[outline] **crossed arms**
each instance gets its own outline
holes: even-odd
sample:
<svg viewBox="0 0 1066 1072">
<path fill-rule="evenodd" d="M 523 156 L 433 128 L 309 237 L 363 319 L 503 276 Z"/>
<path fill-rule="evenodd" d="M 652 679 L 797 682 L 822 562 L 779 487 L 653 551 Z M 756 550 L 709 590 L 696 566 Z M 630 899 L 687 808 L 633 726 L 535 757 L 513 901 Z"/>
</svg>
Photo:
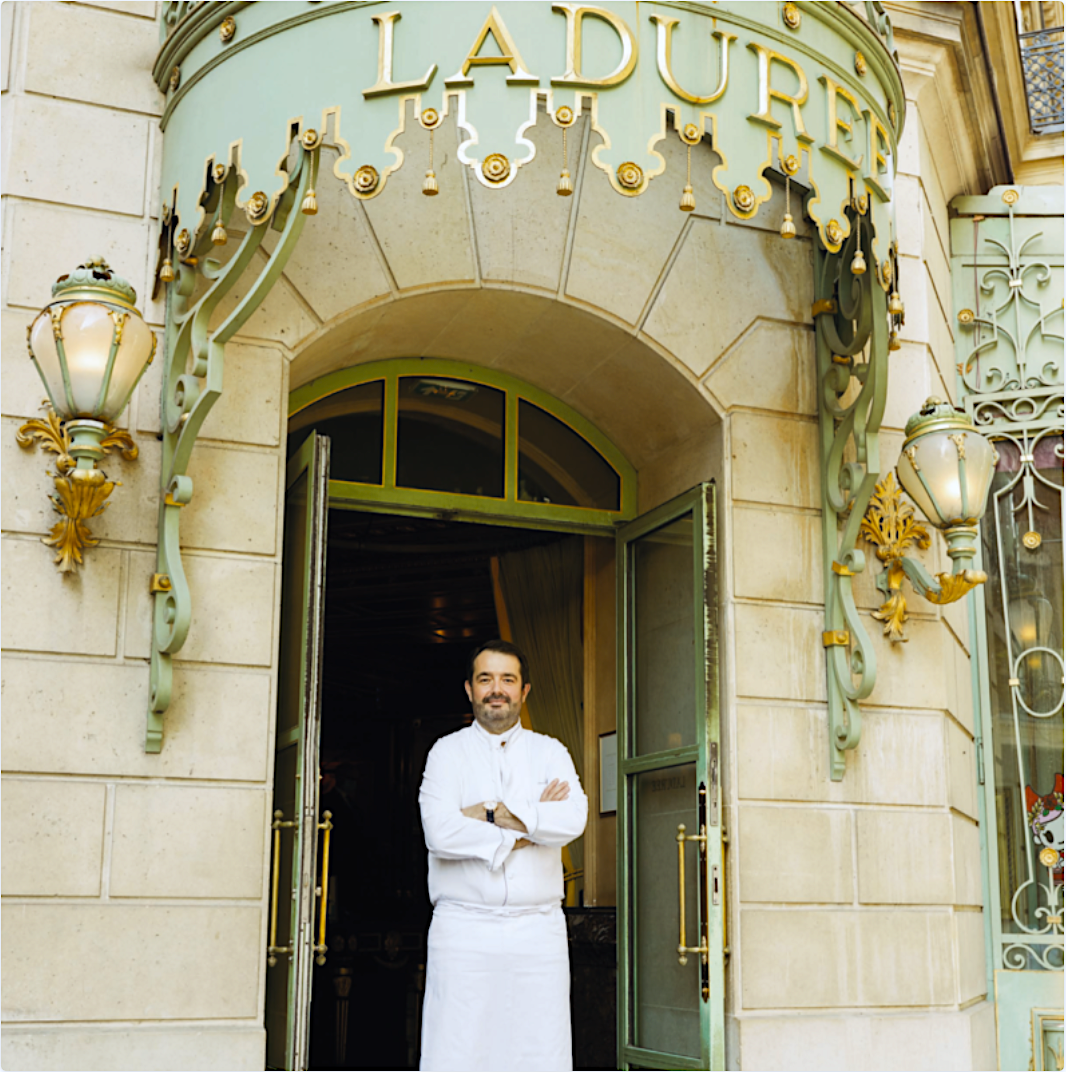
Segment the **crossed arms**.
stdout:
<svg viewBox="0 0 1066 1072">
<path fill-rule="evenodd" d="M 426 844 L 430 852 L 441 859 L 478 859 L 495 872 L 512 851 L 533 844 L 559 848 L 580 835 L 584 830 L 587 813 L 587 801 L 568 753 L 560 745 L 557 768 L 559 776 L 552 779 L 536 801 L 509 800 L 496 805 L 493 824 L 488 823 L 483 801 L 462 808 L 462 756 L 447 755 L 436 746 L 430 753 L 423 778 L 419 799 Z"/>
</svg>

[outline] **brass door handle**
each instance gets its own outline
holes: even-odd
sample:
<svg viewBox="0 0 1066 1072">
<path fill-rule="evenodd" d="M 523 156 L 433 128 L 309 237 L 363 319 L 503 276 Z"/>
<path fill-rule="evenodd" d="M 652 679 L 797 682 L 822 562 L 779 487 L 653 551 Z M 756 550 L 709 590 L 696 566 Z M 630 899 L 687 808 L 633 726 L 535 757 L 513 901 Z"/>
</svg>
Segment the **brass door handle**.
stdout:
<svg viewBox="0 0 1066 1072">
<path fill-rule="evenodd" d="M 706 963 L 709 951 L 705 928 L 701 930 L 701 940 L 698 946 L 692 947 L 687 945 L 685 874 L 685 842 L 690 841 L 700 844 L 701 859 L 706 863 L 706 848 L 707 838 L 705 826 L 701 823 L 699 835 L 686 835 L 686 825 L 679 824 L 676 838 L 678 849 L 679 915 L 679 942 L 677 949 L 679 964 L 683 966 L 688 963 L 688 953 L 699 954 L 702 962 Z"/>
<path fill-rule="evenodd" d="M 332 815 L 331 811 L 322 812 L 322 821 L 317 825 L 317 829 L 323 831 L 322 860 L 321 880 L 318 891 L 320 898 L 318 943 L 314 946 L 315 962 L 318 966 L 323 966 L 326 961 L 327 944 L 326 940 L 330 839 L 333 826 L 331 821 Z"/>
<path fill-rule="evenodd" d="M 279 897 L 281 834 L 282 829 L 292 829 L 296 824 L 292 821 L 285 821 L 283 811 L 276 810 L 272 824 L 273 838 L 273 852 L 271 898 L 268 953 L 267 964 L 270 968 L 277 965 L 277 954 L 290 954 L 293 950 L 293 946 L 277 946 L 278 904 Z"/>
</svg>

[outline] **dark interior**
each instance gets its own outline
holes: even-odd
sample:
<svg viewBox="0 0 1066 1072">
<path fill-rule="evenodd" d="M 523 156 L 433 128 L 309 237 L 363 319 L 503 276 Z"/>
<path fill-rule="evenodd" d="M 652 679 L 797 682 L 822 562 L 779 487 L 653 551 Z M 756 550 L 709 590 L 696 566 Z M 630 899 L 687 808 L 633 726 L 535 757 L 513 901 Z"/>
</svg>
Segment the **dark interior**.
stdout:
<svg viewBox="0 0 1066 1072">
<path fill-rule="evenodd" d="M 489 563 L 492 556 L 561 538 L 552 532 L 332 509 L 329 516 L 321 749 L 321 809 L 333 812 L 326 964 L 314 967 L 310 1067 L 314 1069 L 418 1069 L 426 938 L 431 909 L 426 887 L 426 856 L 417 805 L 418 788 L 426 756 L 435 739 L 468 723 L 471 717 L 463 685 L 469 653 L 477 644 L 499 635 Z"/>
</svg>

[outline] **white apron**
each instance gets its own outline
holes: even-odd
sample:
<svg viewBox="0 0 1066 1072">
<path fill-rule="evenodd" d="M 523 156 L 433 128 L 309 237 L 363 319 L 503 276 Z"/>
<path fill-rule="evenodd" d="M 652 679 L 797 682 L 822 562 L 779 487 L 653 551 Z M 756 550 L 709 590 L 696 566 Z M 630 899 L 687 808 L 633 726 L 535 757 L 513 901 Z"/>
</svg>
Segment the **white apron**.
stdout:
<svg viewBox="0 0 1066 1072">
<path fill-rule="evenodd" d="M 426 987 L 423 1011 L 421 1070 L 433 1072 L 572 1072 L 569 962 L 565 918 L 558 904 L 524 909 L 482 908 L 443 902 L 435 907 L 429 932 Z"/>
</svg>

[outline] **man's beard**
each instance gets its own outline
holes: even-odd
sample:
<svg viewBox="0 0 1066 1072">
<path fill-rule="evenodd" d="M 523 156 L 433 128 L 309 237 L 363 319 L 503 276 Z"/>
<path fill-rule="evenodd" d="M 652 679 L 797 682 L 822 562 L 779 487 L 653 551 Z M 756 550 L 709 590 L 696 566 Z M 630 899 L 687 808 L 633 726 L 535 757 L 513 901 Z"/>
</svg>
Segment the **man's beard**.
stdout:
<svg viewBox="0 0 1066 1072">
<path fill-rule="evenodd" d="M 508 728 L 519 720 L 521 709 L 521 703 L 513 703 L 505 696 L 496 694 L 485 697 L 484 701 L 472 703 L 474 714 L 478 722 L 488 729 L 499 730 L 504 730 Z M 490 702 L 497 699 L 504 701 L 503 706 L 493 707 Z"/>
</svg>

